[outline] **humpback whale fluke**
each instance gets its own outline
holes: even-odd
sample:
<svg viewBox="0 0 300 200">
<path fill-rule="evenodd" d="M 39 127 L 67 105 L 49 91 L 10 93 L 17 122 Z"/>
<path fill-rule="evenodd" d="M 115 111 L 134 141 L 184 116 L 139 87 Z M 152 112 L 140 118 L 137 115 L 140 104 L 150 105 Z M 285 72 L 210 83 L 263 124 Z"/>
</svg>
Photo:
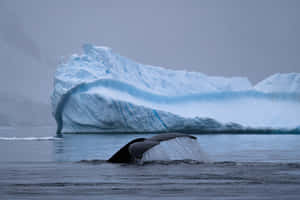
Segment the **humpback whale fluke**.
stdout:
<svg viewBox="0 0 300 200">
<path fill-rule="evenodd" d="M 196 140 L 196 137 L 189 135 L 181 133 L 163 133 L 165 134 L 160 134 L 147 139 L 145 138 L 138 138 L 131 141 L 114 154 L 111 158 L 109 158 L 108 162 L 115 163 L 131 163 L 141 159 L 146 151 L 159 144 L 162 142 L 176 138 L 181 137 L 185 137 Z"/>
</svg>

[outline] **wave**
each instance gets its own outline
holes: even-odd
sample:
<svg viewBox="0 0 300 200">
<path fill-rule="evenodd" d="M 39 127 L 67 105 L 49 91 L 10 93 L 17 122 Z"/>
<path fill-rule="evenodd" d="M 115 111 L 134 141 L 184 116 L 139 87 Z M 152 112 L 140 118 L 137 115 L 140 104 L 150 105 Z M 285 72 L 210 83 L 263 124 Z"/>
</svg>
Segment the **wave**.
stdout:
<svg viewBox="0 0 300 200">
<path fill-rule="evenodd" d="M 50 136 L 51 137 L 0 137 L 0 141 L 46 141 L 61 140 L 62 138 Z"/>
<path fill-rule="evenodd" d="M 81 160 L 74 163 L 81 164 L 85 164 L 100 165 L 104 164 L 121 165 L 135 165 L 139 166 L 150 165 L 178 165 L 182 164 L 191 165 L 197 165 L 217 167 L 226 167 L 235 166 L 256 167 L 270 167 L 274 166 L 281 167 L 286 167 L 290 169 L 300 169 L 300 163 L 298 162 L 286 162 L 288 163 L 280 162 L 247 162 L 225 161 L 219 161 L 215 162 L 211 161 L 201 161 L 188 159 L 180 160 L 157 160 L 141 162 L 137 163 L 127 164 L 121 164 L 111 163 L 107 162 L 107 160 L 94 159 L 92 160 Z"/>
</svg>

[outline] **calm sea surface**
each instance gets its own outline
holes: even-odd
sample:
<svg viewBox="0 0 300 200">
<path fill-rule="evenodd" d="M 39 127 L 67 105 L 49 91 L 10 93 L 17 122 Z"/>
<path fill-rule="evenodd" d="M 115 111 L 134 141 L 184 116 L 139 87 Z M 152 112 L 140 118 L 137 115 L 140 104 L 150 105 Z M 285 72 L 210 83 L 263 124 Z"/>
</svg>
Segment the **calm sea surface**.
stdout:
<svg viewBox="0 0 300 200">
<path fill-rule="evenodd" d="M 131 140 L 138 137 L 150 137 L 154 134 L 70 134 L 60 138 L 55 138 L 55 127 L 31 128 L 0 128 L 0 199 L 148 199 L 158 198 L 171 199 L 295 199 L 300 200 L 300 135 L 286 135 L 282 134 L 276 135 L 256 135 L 218 134 L 196 135 L 203 151 L 209 157 L 209 162 L 178 161 L 170 162 L 154 162 L 141 165 L 111 164 L 105 162 L 110 156 L 122 146 Z"/>
</svg>

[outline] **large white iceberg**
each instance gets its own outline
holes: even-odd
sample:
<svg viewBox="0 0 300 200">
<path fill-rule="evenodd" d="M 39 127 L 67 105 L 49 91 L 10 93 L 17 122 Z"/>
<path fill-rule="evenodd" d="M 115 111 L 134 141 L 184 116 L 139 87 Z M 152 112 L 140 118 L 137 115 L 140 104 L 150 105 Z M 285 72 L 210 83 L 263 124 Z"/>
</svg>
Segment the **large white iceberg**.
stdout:
<svg viewBox="0 0 300 200">
<path fill-rule="evenodd" d="M 262 81 L 255 86 L 251 85 L 247 78 L 241 77 L 228 78 L 208 76 L 198 72 L 176 71 L 163 68 L 140 64 L 115 53 L 109 48 L 83 45 L 83 55 L 73 55 L 64 63 L 60 64 L 55 74 L 54 91 L 51 98 L 54 116 L 58 127 L 58 133 L 107 132 L 158 132 L 179 131 L 186 132 L 245 131 L 266 131 L 279 130 L 284 131 L 299 130 L 300 124 L 300 74 L 295 73 L 285 74 L 276 74 Z"/>
</svg>

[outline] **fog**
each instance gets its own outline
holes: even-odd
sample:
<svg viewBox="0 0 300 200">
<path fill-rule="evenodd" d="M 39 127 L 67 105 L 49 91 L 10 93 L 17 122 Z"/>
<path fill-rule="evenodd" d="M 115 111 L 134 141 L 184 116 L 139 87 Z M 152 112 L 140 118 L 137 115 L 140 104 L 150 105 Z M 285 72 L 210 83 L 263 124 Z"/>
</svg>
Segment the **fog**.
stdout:
<svg viewBox="0 0 300 200">
<path fill-rule="evenodd" d="M 50 1 L 30 0 L 23 1 L 15 0 L 0 0 L 0 56 L 1 60 L 0 75 L 0 94 L 18 94 L 39 102 L 47 103 L 52 90 L 54 72 L 61 57 L 81 52 L 80 47 L 85 43 L 111 47 L 116 52 L 142 63 L 166 67 L 173 69 L 185 69 L 191 71 L 199 71 L 210 75 L 227 76 L 245 76 L 255 83 L 274 73 L 281 72 L 300 72 L 299 58 L 300 46 L 300 12 L 300 1 L 253 0 L 249 1 L 200 1 L 196 0 L 184 1 L 171 0 L 165 1 L 143 1 L 139 0 L 129 1 L 102 1 L 94 0 L 82 1 L 54 0 Z"/>
</svg>

